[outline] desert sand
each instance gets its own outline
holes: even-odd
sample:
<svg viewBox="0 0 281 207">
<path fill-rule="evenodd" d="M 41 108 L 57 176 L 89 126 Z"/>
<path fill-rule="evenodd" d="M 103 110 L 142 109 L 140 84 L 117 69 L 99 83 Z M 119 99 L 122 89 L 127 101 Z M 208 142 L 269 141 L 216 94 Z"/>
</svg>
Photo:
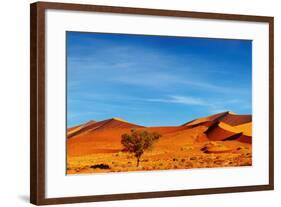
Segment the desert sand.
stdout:
<svg viewBox="0 0 281 207">
<path fill-rule="evenodd" d="M 67 131 L 67 174 L 114 172 L 157 170 L 203 168 L 224 167 L 247 166 L 252 166 L 252 115 L 237 115 L 231 112 L 224 112 L 213 115 L 196 119 L 179 126 L 169 126 L 147 127 L 128 122 L 119 118 L 113 118 L 101 121 L 90 121 L 84 124 L 69 128 Z M 136 160 L 133 154 L 124 151 L 121 142 L 121 134 L 128 133 L 133 129 L 138 130 L 144 130 L 152 132 L 158 132 L 161 136 L 150 150 L 145 152 L 141 158 L 139 167 L 136 166 Z"/>
</svg>

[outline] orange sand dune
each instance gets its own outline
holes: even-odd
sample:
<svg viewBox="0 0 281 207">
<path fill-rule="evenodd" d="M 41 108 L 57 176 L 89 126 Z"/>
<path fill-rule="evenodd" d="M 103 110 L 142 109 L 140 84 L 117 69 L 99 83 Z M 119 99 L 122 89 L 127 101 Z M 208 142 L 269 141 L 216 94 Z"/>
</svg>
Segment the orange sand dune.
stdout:
<svg viewBox="0 0 281 207">
<path fill-rule="evenodd" d="M 186 144 L 190 144 L 195 142 L 201 137 L 203 133 L 206 129 L 207 128 L 203 126 L 199 126 L 191 129 L 184 129 L 176 131 L 169 133 L 164 134 L 159 140 L 155 147 L 155 148 L 159 150 L 164 149 L 169 151 L 173 150 L 172 151 L 176 148 L 178 149 L 185 146 Z"/>
<path fill-rule="evenodd" d="M 75 133 L 83 128 L 84 128 L 92 124 L 96 123 L 96 121 L 92 120 L 88 122 L 87 123 L 78 125 L 67 129 L 67 132 L 68 136 L 74 133 Z"/>
<path fill-rule="evenodd" d="M 238 132 L 231 131 L 229 130 L 225 127 L 219 122 L 218 122 L 216 123 L 215 123 L 210 127 L 207 129 L 205 133 L 210 140 L 217 141 L 221 141 L 227 139 L 227 138 L 232 136 L 236 134 Z"/>
<path fill-rule="evenodd" d="M 250 143 L 252 142 L 251 133 L 252 124 L 250 123 L 240 125 L 236 126 L 232 126 L 227 124 L 223 122 L 216 122 L 211 126 L 204 132 L 210 140 L 218 141 L 237 140 L 243 142 Z"/>
<path fill-rule="evenodd" d="M 141 126 L 127 122 L 118 118 L 111 118 L 113 119 L 108 119 L 103 121 L 97 122 L 94 121 L 86 123 L 85 125 L 81 125 L 79 126 L 75 129 L 68 132 L 68 138 L 74 137 L 84 133 L 88 133 L 92 131 L 105 129 L 105 130 L 113 128 L 139 128 L 143 126 Z"/>
<path fill-rule="evenodd" d="M 110 153 L 117 152 L 122 150 L 121 139 L 121 134 L 128 133 L 133 129 L 143 129 L 149 131 L 154 131 L 160 133 L 162 136 L 156 145 L 156 149 L 161 150 L 174 150 L 183 147 L 187 144 L 197 142 L 205 142 L 209 140 L 214 141 L 231 140 L 235 140 L 247 143 L 251 143 L 251 131 L 252 123 L 243 123 L 246 119 L 246 118 L 242 116 L 243 120 L 241 119 L 243 124 L 233 126 L 218 120 L 231 120 L 237 125 L 240 114 L 232 120 L 233 114 L 230 112 L 224 112 L 210 116 L 197 119 L 180 126 L 145 127 L 138 125 L 116 118 L 109 119 L 97 122 L 95 121 L 91 121 L 81 125 L 68 129 L 68 133 L 67 148 L 67 152 L 69 156 L 79 156 L 96 153 Z M 229 116 L 231 118 L 224 119 Z M 248 116 L 247 120 L 250 120 Z"/>
<path fill-rule="evenodd" d="M 252 116 L 250 115 L 239 115 L 235 114 L 232 112 L 226 111 L 228 112 L 224 112 L 217 114 L 213 115 L 196 119 L 190 122 L 188 122 L 183 126 L 196 126 L 199 124 L 201 124 L 207 122 L 222 122 L 232 126 L 235 126 L 251 122 L 252 120 Z"/>
<path fill-rule="evenodd" d="M 129 133 L 132 128 L 125 129 L 109 129 L 105 131 L 97 131 L 90 133 L 86 134 L 82 134 L 74 138 L 68 139 L 68 154 L 71 156 L 85 155 L 87 154 L 98 153 L 109 151 L 115 152 L 122 150 L 121 139 L 121 135 L 125 133 Z M 195 128 L 191 130 L 183 130 L 168 128 L 161 127 L 160 132 L 157 130 L 162 136 L 158 144 L 162 149 L 167 148 L 172 148 L 192 141 L 198 137 L 206 128 L 201 129 L 200 132 L 198 131 L 198 135 L 194 135 L 194 132 L 199 129 Z M 149 131 L 155 131 L 155 128 L 151 129 L 152 128 L 145 128 Z"/>
<path fill-rule="evenodd" d="M 212 121 L 210 122 L 212 122 L 216 121 L 222 118 L 223 117 L 227 116 L 227 115 L 232 112 L 221 112 L 223 113 L 219 113 L 214 115 L 209 116 L 196 119 L 191 121 L 184 124 L 184 126 L 192 126 L 204 123 Z"/>
<path fill-rule="evenodd" d="M 68 154 L 71 156 L 83 155 L 100 152 L 106 151 L 108 150 L 113 151 L 117 151 L 122 150 L 121 139 L 121 135 L 125 133 L 129 133 L 130 132 L 132 128 L 118 128 L 120 129 L 113 128 L 113 129 L 93 131 L 89 133 L 84 133 L 67 140 L 68 149 Z"/>
<path fill-rule="evenodd" d="M 95 130 L 87 133 L 83 133 L 72 138 L 68 140 L 68 154 L 72 156 L 82 155 L 100 152 L 103 152 L 103 150 L 117 151 L 122 150 L 121 139 L 121 135 L 125 133 L 130 133 L 130 131 L 135 128 L 108 128 L 106 131 L 104 127 L 103 130 Z M 163 137 L 167 134 L 178 131 L 180 131 L 183 127 L 152 127 L 148 128 L 144 128 L 148 131 L 154 131 L 160 133 Z"/>
<path fill-rule="evenodd" d="M 235 126 L 235 128 L 243 132 L 244 135 L 251 137 L 252 135 L 252 122 L 248 122 L 250 123 L 247 123 Z"/>
<path fill-rule="evenodd" d="M 90 131 L 107 129 L 116 128 L 139 128 L 144 126 L 142 126 L 130 123 L 118 118 L 113 118 L 111 119 L 110 119 L 98 122 L 94 125 L 92 125 Z"/>
<path fill-rule="evenodd" d="M 228 114 L 220 119 L 218 120 L 222 122 L 223 122 L 232 126 L 235 126 L 247 123 L 252 122 L 252 116 L 250 115 L 239 115 L 228 113 Z"/>
</svg>

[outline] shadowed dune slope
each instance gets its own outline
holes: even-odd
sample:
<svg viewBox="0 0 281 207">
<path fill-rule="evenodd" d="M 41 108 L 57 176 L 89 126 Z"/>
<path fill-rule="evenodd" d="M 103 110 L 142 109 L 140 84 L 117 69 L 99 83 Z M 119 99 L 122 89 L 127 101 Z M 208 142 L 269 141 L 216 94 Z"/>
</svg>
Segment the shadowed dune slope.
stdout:
<svg viewBox="0 0 281 207">
<path fill-rule="evenodd" d="M 226 111 L 228 112 L 224 112 L 209 116 L 200 118 L 193 120 L 190 122 L 185 123 L 183 126 L 196 126 L 199 124 L 201 124 L 207 122 L 223 122 L 229 124 L 227 125 L 235 126 L 251 122 L 252 120 L 252 115 L 238 115 L 232 112 Z"/>
<path fill-rule="evenodd" d="M 228 113 L 228 114 L 220 119 L 218 120 L 220 121 L 228 124 L 232 126 L 235 126 L 247 123 L 252 122 L 252 116 L 250 115 L 240 115 L 232 114 Z"/>
<path fill-rule="evenodd" d="M 242 142 L 252 144 L 252 136 L 248 136 L 244 134 L 242 134 L 235 140 Z"/>
<path fill-rule="evenodd" d="M 84 125 L 76 125 L 78 126 L 74 126 L 67 129 L 67 131 L 68 133 L 76 130 L 80 128 L 82 128 L 80 127 Z"/>
<path fill-rule="evenodd" d="M 88 122 L 87 123 L 78 125 L 70 128 L 68 128 L 67 132 L 67 136 L 68 138 L 72 136 L 74 136 L 80 133 L 80 132 L 84 131 L 84 129 L 91 125 L 95 124 L 97 122 L 93 120 L 92 120 Z"/>
<path fill-rule="evenodd" d="M 215 141 L 221 141 L 233 136 L 238 133 L 240 132 L 238 130 L 237 132 L 235 128 L 231 128 L 225 124 L 219 123 L 221 122 L 216 122 L 205 131 L 205 133 L 210 140 Z"/>
<path fill-rule="evenodd" d="M 204 123 L 212 121 L 211 122 L 219 121 L 217 120 L 221 119 L 226 116 L 230 113 L 232 112 L 221 112 L 223 113 L 219 113 L 214 115 L 209 116 L 196 119 L 193 120 L 182 125 L 185 126 L 199 126 L 197 125 Z"/>
</svg>

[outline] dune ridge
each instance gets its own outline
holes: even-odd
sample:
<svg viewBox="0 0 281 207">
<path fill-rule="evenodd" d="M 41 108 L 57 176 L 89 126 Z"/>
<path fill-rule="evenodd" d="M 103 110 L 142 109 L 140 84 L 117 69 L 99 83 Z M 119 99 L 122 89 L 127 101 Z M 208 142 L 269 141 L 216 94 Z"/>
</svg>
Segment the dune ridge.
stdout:
<svg viewBox="0 0 281 207">
<path fill-rule="evenodd" d="M 95 131 L 96 130 L 103 130 L 115 128 L 140 128 L 144 126 L 137 125 L 132 123 L 130 123 L 119 118 L 112 118 L 110 119 L 109 119 L 97 122 L 95 121 L 91 121 L 73 128 L 72 130 L 68 132 L 67 137 L 70 138 L 74 137 L 75 136 L 79 136 L 79 135 Z"/>
</svg>

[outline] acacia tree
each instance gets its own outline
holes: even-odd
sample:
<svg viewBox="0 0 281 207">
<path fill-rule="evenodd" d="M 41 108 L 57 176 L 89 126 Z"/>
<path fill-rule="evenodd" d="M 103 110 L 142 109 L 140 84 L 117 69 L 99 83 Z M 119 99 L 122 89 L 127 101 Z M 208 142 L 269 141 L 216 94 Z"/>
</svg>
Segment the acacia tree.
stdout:
<svg viewBox="0 0 281 207">
<path fill-rule="evenodd" d="M 137 131 L 133 129 L 130 134 L 128 134 L 126 133 L 121 136 L 121 142 L 124 147 L 124 150 L 134 154 L 137 160 L 137 168 L 139 165 L 140 159 L 143 154 L 145 150 L 149 149 L 154 145 L 152 144 L 162 136 L 159 133 L 155 132 L 141 131 Z"/>
</svg>

